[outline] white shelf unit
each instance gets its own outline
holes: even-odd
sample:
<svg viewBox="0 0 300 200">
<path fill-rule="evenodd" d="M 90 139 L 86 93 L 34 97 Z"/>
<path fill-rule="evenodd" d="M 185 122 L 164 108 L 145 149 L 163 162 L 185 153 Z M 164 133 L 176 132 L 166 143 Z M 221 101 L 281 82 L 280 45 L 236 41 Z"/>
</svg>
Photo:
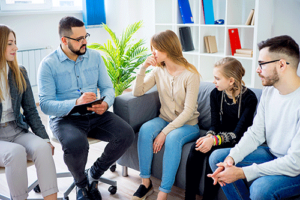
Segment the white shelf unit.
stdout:
<svg viewBox="0 0 300 200">
<path fill-rule="evenodd" d="M 222 25 L 205 25 L 204 20 L 202 2 L 201 0 L 189 0 L 192 13 L 194 20 L 194 24 L 183 24 L 178 4 L 178 0 L 155 0 L 155 10 L 154 14 L 155 20 L 155 34 L 168 29 L 172 30 L 179 36 L 179 28 L 189 26 L 191 29 L 193 42 L 195 49 L 194 51 L 183 52 L 183 54 L 189 62 L 195 65 L 202 76 L 202 81 L 213 81 L 213 68 L 215 63 L 222 58 L 227 57 L 233 57 L 239 60 L 242 64 L 246 71 L 245 75 L 243 79 L 248 87 L 254 87 L 258 85 L 254 83 L 259 81 L 256 73 L 258 53 L 257 47 L 258 28 L 258 22 L 262 21 L 263 24 L 260 23 L 261 30 L 270 28 L 272 25 L 265 20 L 258 20 L 260 14 L 262 19 L 264 14 L 265 15 L 270 13 L 273 7 L 272 0 L 265 1 L 253 0 L 213 0 L 214 14 L 215 20 L 224 19 L 225 23 Z M 242 48 L 248 48 L 253 49 L 253 58 L 232 56 L 231 52 L 230 43 L 228 32 L 230 28 L 238 28 L 241 45 Z M 213 35 L 216 37 L 218 52 L 216 53 L 207 53 L 205 47 L 204 36 Z M 249 25 L 244 25 L 252 8 L 255 9 L 255 21 L 254 26 Z M 262 39 L 266 39 L 271 36 L 271 32 L 267 33 L 262 33 L 263 35 Z M 263 13 L 259 13 L 259 8 L 261 7 Z"/>
</svg>

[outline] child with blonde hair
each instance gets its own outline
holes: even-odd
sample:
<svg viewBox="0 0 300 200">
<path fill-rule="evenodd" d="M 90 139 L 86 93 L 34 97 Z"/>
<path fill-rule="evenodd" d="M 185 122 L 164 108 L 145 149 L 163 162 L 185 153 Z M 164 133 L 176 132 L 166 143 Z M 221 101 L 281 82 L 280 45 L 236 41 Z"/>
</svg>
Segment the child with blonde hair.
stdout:
<svg viewBox="0 0 300 200">
<path fill-rule="evenodd" d="M 202 172 L 203 163 L 205 159 L 209 157 L 212 152 L 216 149 L 227 147 L 233 147 L 240 139 L 248 127 L 252 125 L 255 109 L 256 111 L 257 99 L 254 93 L 246 87 L 242 78 L 245 74 L 245 70 L 240 62 L 234 58 L 226 57 L 216 63 L 213 70 L 214 78 L 213 84 L 214 83 L 216 87 L 210 94 L 211 118 L 211 127 L 205 136 L 199 138 L 191 148 L 187 162 L 186 173 L 186 191 L 185 200 L 195 200 L 199 186 Z M 214 186 L 211 178 L 205 177 L 205 182 L 203 200 L 212 200 L 217 193 L 218 186 Z M 211 172 L 210 168 L 207 161 L 206 174 Z"/>
</svg>

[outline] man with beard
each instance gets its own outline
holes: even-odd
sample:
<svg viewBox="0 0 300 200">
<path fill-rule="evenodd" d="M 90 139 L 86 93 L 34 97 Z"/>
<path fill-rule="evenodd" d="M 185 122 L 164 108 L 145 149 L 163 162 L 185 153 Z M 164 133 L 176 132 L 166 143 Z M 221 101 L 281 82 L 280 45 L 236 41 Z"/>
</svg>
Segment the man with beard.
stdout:
<svg viewBox="0 0 300 200">
<path fill-rule="evenodd" d="M 220 183 L 227 198 L 231 200 L 236 199 L 284 199 L 295 196 L 300 195 L 300 97 L 300 79 L 297 75 L 297 69 L 299 62 L 299 46 L 290 36 L 278 36 L 262 42 L 258 44 L 259 51 L 258 67 L 256 71 L 261 78 L 264 88 L 253 124 L 247 131 L 236 146 L 231 149 L 222 149 L 214 151 L 209 158 L 209 162 L 214 173 L 207 176 L 214 178 L 214 184 Z M 253 181 L 249 189 L 244 181 Z M 267 145 L 259 146 L 265 142 Z"/>
<path fill-rule="evenodd" d="M 131 127 L 124 121 L 113 113 L 106 110 L 114 103 L 114 89 L 100 54 L 96 51 L 86 48 L 87 40 L 90 35 L 86 30 L 82 21 L 73 17 L 63 17 L 59 23 L 59 32 L 61 43 L 59 47 L 42 61 L 40 65 L 38 75 L 39 97 L 41 109 L 45 114 L 50 115 L 50 127 L 54 135 L 62 145 L 64 153 L 64 161 L 75 179 L 78 200 L 98 200 L 102 198 L 98 189 L 98 180 L 103 173 L 123 154 L 133 141 L 134 133 Z M 85 173 L 85 168 L 87 160 L 89 147 L 87 136 L 109 142 L 100 157 L 99 157 L 87 173 Z M 65 116 L 74 106 L 87 103 L 96 100 L 97 89 L 99 89 L 102 97 L 106 97 L 103 102 L 87 109 L 94 112 L 82 115 L 76 113 L 72 115 Z"/>
</svg>

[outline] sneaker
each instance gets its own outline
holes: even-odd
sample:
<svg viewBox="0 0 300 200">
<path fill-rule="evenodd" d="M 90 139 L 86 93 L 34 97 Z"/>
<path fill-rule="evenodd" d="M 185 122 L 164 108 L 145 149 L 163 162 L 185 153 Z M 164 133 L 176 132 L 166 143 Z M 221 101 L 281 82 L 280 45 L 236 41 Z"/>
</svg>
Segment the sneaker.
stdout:
<svg viewBox="0 0 300 200">
<path fill-rule="evenodd" d="M 88 181 L 88 193 L 91 200 L 102 200 L 102 198 L 99 190 L 98 189 L 98 181 L 93 181 L 90 185 L 89 182 L 88 170 L 86 170 L 86 174 Z"/>
<path fill-rule="evenodd" d="M 87 188 L 82 188 L 76 187 L 76 199 L 79 200 L 91 200 L 88 195 L 88 193 Z"/>
<path fill-rule="evenodd" d="M 152 181 L 150 181 L 150 185 L 147 189 L 142 183 L 139 187 L 135 193 L 134 193 L 132 198 L 130 199 L 133 200 L 144 200 L 154 192 L 153 185 L 152 186 Z"/>
</svg>

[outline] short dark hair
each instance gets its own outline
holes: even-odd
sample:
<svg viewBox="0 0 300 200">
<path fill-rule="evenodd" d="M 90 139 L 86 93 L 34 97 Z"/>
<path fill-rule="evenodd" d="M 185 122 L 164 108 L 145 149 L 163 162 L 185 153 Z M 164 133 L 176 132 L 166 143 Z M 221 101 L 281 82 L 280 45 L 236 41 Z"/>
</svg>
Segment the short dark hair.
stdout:
<svg viewBox="0 0 300 200">
<path fill-rule="evenodd" d="M 297 67 L 299 63 L 299 46 L 292 37 L 291 37 L 287 35 L 283 35 L 281 36 L 273 37 L 259 43 L 258 46 L 259 50 L 263 49 L 264 48 L 269 47 L 269 52 L 275 53 L 284 54 L 294 59 L 292 60 L 294 61 L 288 61 L 290 62 Z"/>
<path fill-rule="evenodd" d="M 60 37 L 67 36 L 73 35 L 72 34 L 72 27 L 80 27 L 84 26 L 84 23 L 80 20 L 74 17 L 70 16 L 66 16 L 61 19 L 59 23 L 59 33 Z"/>
</svg>

